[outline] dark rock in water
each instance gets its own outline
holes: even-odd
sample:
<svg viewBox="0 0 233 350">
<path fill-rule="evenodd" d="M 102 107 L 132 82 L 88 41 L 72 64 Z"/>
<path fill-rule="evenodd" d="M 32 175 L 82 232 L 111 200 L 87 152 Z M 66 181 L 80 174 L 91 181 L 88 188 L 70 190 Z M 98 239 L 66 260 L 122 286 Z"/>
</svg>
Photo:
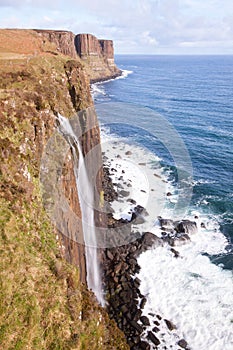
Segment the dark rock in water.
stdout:
<svg viewBox="0 0 233 350">
<path fill-rule="evenodd" d="M 182 348 L 185 349 L 187 349 L 188 345 L 188 344 L 184 339 L 180 339 L 182 340 L 179 340 L 177 344 Z"/>
<path fill-rule="evenodd" d="M 131 151 L 127 151 L 126 153 L 125 151 L 125 155 L 132 155 L 132 152 Z"/>
<path fill-rule="evenodd" d="M 122 170 L 123 175 L 125 172 L 125 170 Z"/>
<path fill-rule="evenodd" d="M 115 186 L 119 189 L 123 189 L 124 188 L 123 185 L 122 185 L 119 183 Z"/>
<path fill-rule="evenodd" d="M 135 284 L 137 288 L 138 286 L 139 288 L 141 281 L 137 276 L 134 280 L 134 286 Z M 135 259 L 136 264 L 137 262 L 137 260 Z"/>
<path fill-rule="evenodd" d="M 141 189 L 140 191 L 144 193 L 146 193 L 146 191 Z"/>
<path fill-rule="evenodd" d="M 139 342 L 137 346 L 138 348 L 138 350 L 150 350 L 150 346 L 147 342 L 143 341 L 142 341 L 140 342 Z"/>
<path fill-rule="evenodd" d="M 148 334 L 148 339 L 152 342 L 157 346 L 158 345 L 160 345 L 160 340 L 152 333 L 154 332 L 149 331 Z"/>
<path fill-rule="evenodd" d="M 146 303 L 147 299 L 144 297 L 143 297 L 140 303 L 140 308 L 143 309 Z"/>
<path fill-rule="evenodd" d="M 171 248 L 171 252 L 174 254 L 175 258 L 178 258 L 180 255 L 180 253 L 173 248 Z"/>
<path fill-rule="evenodd" d="M 134 225 L 137 225 L 142 224 L 146 221 L 145 220 L 141 214 L 138 214 L 138 215 L 134 212 L 133 211 L 131 220 Z"/>
<path fill-rule="evenodd" d="M 164 319 L 165 322 L 169 330 L 171 331 L 177 328 L 176 327 L 171 321 L 170 321 L 166 319 Z"/>
<path fill-rule="evenodd" d="M 149 317 L 143 316 L 140 317 L 140 321 L 141 321 L 143 325 L 148 326 L 150 326 L 150 322 L 148 318 Z"/>
<path fill-rule="evenodd" d="M 134 212 L 137 214 L 140 214 L 144 216 L 148 216 L 149 215 L 145 208 L 143 206 L 139 205 L 138 205 L 134 208 Z"/>
<path fill-rule="evenodd" d="M 121 159 L 122 158 L 119 154 L 115 157 Z"/>
<path fill-rule="evenodd" d="M 134 205 L 136 205 L 136 201 L 132 199 L 127 199 L 127 202 L 129 202 L 133 204 Z"/>
<path fill-rule="evenodd" d="M 153 323 L 157 326 L 161 325 L 160 324 L 158 321 L 153 321 Z"/>
<path fill-rule="evenodd" d="M 158 218 L 159 220 L 161 228 L 162 227 L 170 228 L 174 229 L 174 224 L 173 220 L 169 219 L 164 219 L 160 217 Z"/>
<path fill-rule="evenodd" d="M 166 194 L 168 197 L 173 195 L 172 194 L 171 192 L 167 192 L 167 194 Z"/>
<path fill-rule="evenodd" d="M 155 327 L 151 330 L 153 330 L 153 332 L 157 333 L 161 330 L 157 327 Z"/>
<path fill-rule="evenodd" d="M 140 335 L 143 331 L 143 327 L 136 322 L 137 321 L 131 320 L 130 322 L 131 326 L 139 332 Z"/>
<path fill-rule="evenodd" d="M 138 321 L 140 318 L 142 314 L 142 312 L 139 308 L 134 315 L 133 318 L 134 321 Z"/>
<path fill-rule="evenodd" d="M 195 222 L 188 220 L 183 220 L 175 224 L 175 227 L 177 232 L 190 234 L 194 234 L 197 233 L 197 226 L 196 222 Z"/>
<path fill-rule="evenodd" d="M 156 246 L 161 246 L 163 244 L 163 240 L 158 237 L 155 235 L 149 232 L 145 232 L 147 233 L 144 233 L 140 240 L 141 245 L 141 249 L 138 251 L 141 252 L 147 250 L 149 248 Z"/>
<path fill-rule="evenodd" d="M 162 317 L 160 315 L 156 315 L 157 319 L 162 320 Z"/>
<path fill-rule="evenodd" d="M 163 238 L 165 242 L 167 242 L 171 247 L 172 245 L 172 247 L 181 245 L 189 241 L 190 241 L 190 237 L 188 235 L 184 234 L 180 236 L 171 236 L 167 235 L 169 236 Z"/>
<path fill-rule="evenodd" d="M 122 196 L 125 197 L 129 196 L 130 192 L 128 191 L 122 190 L 118 193 Z"/>
<path fill-rule="evenodd" d="M 201 226 L 202 228 L 206 229 L 206 226 L 202 221 Z"/>
</svg>

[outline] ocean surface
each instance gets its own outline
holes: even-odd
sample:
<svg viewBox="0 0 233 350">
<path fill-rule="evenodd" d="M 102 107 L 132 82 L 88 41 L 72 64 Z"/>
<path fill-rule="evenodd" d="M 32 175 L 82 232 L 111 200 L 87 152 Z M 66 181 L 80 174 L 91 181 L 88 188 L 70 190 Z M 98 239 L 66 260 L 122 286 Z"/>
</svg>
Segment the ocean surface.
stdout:
<svg viewBox="0 0 233 350">
<path fill-rule="evenodd" d="M 229 350 L 233 348 L 233 283 L 232 279 L 233 259 L 233 56 L 146 56 L 122 55 L 116 57 L 116 63 L 123 72 L 123 76 L 118 79 L 93 85 L 92 91 L 98 115 L 105 133 L 131 146 L 131 151 L 136 150 L 138 158 L 142 147 L 142 163 L 146 152 L 153 154 L 159 159 L 159 167 L 166 181 L 171 197 L 161 213 L 164 218 L 173 212 L 182 190 L 186 191 L 184 204 L 185 208 L 184 217 L 192 220 L 196 217 L 201 231 L 185 245 L 177 248 L 183 259 L 174 259 L 168 249 L 160 248 L 142 254 L 138 261 L 142 267 L 139 277 L 142 281 L 141 290 L 149 297 L 145 313 L 158 309 L 161 314 L 175 322 L 192 349 L 197 350 Z M 174 334 L 167 334 L 166 344 L 174 344 Z M 190 183 L 183 189 L 179 185 L 185 181 Z M 188 174 L 183 177 L 178 168 L 184 173 L 187 169 Z M 151 218 L 156 222 L 156 217 Z"/>
</svg>

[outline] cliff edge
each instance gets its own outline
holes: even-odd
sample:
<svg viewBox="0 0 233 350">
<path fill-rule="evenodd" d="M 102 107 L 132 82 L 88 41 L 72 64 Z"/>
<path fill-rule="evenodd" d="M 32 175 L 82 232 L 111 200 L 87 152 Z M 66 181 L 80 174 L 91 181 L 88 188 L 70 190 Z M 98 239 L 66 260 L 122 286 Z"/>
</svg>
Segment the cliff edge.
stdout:
<svg viewBox="0 0 233 350">
<path fill-rule="evenodd" d="M 121 71 L 116 67 L 114 60 L 114 49 L 112 40 L 97 39 L 94 35 L 90 34 L 78 34 L 76 35 L 69 31 L 39 30 L 35 29 L 34 31 L 38 33 L 41 37 L 46 39 L 55 45 L 55 50 L 61 53 L 69 56 L 75 59 L 79 57 L 84 65 L 87 74 L 91 82 L 104 81 L 121 75 Z"/>
<path fill-rule="evenodd" d="M 97 304 L 93 295 L 85 286 L 85 257 L 83 245 L 72 239 L 77 232 L 82 235 L 82 223 L 74 227 L 69 217 L 63 217 L 64 226 L 69 227 L 70 236 L 65 236 L 53 226 L 44 208 L 40 186 L 40 171 L 41 159 L 49 140 L 56 130 L 56 114 L 60 113 L 67 117 L 71 117 L 81 110 L 92 105 L 88 77 L 81 59 L 69 44 L 74 38 L 69 32 L 50 31 L 20 30 L 0 30 L 0 116 L 1 120 L 0 141 L 0 176 L 1 180 L 0 195 L 0 286 L 1 311 L 0 316 L 0 343 L 3 349 L 31 349 L 35 350 L 62 349 L 128 349 L 123 335 L 101 307 Z M 75 184 L 74 165 L 70 150 L 68 150 L 61 176 L 63 192 L 70 206 L 77 216 L 81 215 L 78 195 Z M 87 152 L 99 142 L 99 128 L 95 125 L 92 129 L 87 126 L 94 121 L 80 118 L 80 126 L 89 130 L 81 140 L 83 152 Z"/>
</svg>

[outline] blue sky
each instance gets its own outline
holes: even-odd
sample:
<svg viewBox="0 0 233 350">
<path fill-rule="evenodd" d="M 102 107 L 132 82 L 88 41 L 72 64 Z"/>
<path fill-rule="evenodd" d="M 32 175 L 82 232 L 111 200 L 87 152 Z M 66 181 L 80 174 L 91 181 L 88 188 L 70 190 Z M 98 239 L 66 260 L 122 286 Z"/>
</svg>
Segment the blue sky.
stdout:
<svg viewBox="0 0 233 350">
<path fill-rule="evenodd" d="M 115 54 L 129 53 L 136 54 L 233 54 L 233 0 L 118 0 L 68 0 L 64 1 L 58 0 L 0 0 L 0 28 L 41 28 L 71 30 L 75 33 L 92 33 L 99 38 L 114 39 Z"/>
</svg>

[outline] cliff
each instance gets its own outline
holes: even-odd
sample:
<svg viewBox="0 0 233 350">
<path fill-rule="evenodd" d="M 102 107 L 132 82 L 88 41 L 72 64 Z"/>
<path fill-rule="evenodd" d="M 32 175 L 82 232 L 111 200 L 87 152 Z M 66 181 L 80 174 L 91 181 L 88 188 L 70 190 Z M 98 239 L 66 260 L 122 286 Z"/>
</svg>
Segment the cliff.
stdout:
<svg viewBox="0 0 233 350">
<path fill-rule="evenodd" d="M 120 70 L 117 68 L 114 62 L 114 53 L 113 44 L 112 40 L 99 40 L 94 36 L 90 34 L 78 34 L 75 38 L 75 43 L 76 49 L 81 59 L 88 63 L 89 66 L 91 67 L 92 73 L 90 76 L 91 80 L 94 81 L 103 80 L 116 77 L 121 74 Z"/>
<path fill-rule="evenodd" d="M 1 73 L 0 88 L 0 116 L 1 120 L 0 143 L 0 175 L 1 179 L 0 198 L 1 217 L 0 284 L 1 311 L 0 320 L 0 342 L 3 349 L 92 349 L 127 349 L 123 335 L 109 318 L 105 311 L 98 306 L 93 296 L 80 281 L 85 282 L 85 263 L 84 246 L 73 239 L 78 234 L 81 238 L 83 229 L 79 219 L 78 226 L 74 226 L 72 219 L 64 213 L 61 221 L 70 234 L 64 235 L 54 226 L 46 213 L 40 186 L 40 174 L 41 160 L 49 141 L 55 132 L 57 113 L 70 117 L 92 104 L 89 87 L 89 80 L 81 60 L 69 44 L 73 37 L 72 33 L 56 31 L 14 30 L 0 30 L 0 69 Z M 80 204 L 75 184 L 74 165 L 70 149 L 68 149 L 61 176 L 61 183 L 65 197 L 76 216 L 81 217 Z M 85 131 L 81 140 L 84 153 L 99 144 L 99 129 L 95 121 L 80 115 L 80 127 Z M 54 192 L 52 187 L 47 189 L 47 193 Z M 101 171 L 98 180 L 101 189 Z M 54 151 L 53 156 L 57 157 Z"/>
<path fill-rule="evenodd" d="M 34 31 L 39 34 L 42 40 L 48 39 L 47 40 L 54 44 L 53 48 L 58 52 L 69 56 L 76 59 L 79 57 L 84 65 L 87 74 L 91 82 L 101 81 L 117 77 L 122 73 L 116 66 L 114 60 L 114 55 L 113 40 L 102 40 L 97 39 L 94 35 L 88 34 L 80 34 L 76 35 L 71 32 L 67 31 L 39 30 L 35 29 Z"/>
</svg>

